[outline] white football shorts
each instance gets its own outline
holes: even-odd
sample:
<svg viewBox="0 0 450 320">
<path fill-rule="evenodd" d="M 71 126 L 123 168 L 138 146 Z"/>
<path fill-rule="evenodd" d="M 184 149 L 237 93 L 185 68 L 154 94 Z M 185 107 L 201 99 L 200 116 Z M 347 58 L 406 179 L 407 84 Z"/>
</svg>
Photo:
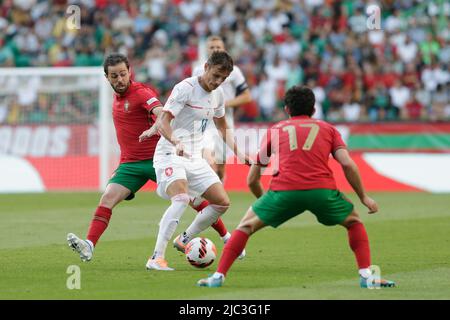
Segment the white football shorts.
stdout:
<svg viewBox="0 0 450 320">
<path fill-rule="evenodd" d="M 205 159 L 201 159 L 191 160 L 186 158 L 174 156 L 176 157 L 168 157 L 163 166 L 156 168 L 157 184 L 157 194 L 164 199 L 170 199 L 166 192 L 169 185 L 176 180 L 188 180 L 188 193 L 191 198 L 201 196 L 212 185 L 216 183 L 221 183 L 220 179 L 208 164 Z"/>
</svg>

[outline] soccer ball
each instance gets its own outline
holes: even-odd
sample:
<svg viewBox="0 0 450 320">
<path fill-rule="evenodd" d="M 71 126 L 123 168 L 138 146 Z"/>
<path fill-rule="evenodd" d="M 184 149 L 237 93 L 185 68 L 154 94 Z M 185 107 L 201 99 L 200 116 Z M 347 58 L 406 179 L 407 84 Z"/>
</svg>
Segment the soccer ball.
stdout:
<svg viewBox="0 0 450 320">
<path fill-rule="evenodd" d="M 198 268 L 204 268 L 210 265 L 214 262 L 217 253 L 216 248 L 213 242 L 207 238 L 201 237 L 196 237 L 189 242 L 186 246 L 185 252 L 186 258 L 191 265 Z"/>
</svg>

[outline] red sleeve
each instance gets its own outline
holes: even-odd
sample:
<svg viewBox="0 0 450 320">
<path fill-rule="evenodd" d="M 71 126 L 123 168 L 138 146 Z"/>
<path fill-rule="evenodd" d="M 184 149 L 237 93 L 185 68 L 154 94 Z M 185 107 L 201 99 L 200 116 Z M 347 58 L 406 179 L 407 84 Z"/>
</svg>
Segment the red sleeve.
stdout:
<svg viewBox="0 0 450 320">
<path fill-rule="evenodd" d="M 266 134 L 263 138 L 260 146 L 260 150 L 258 152 L 256 160 L 256 163 L 261 166 L 268 166 L 270 159 L 272 151 L 272 131 L 275 129 L 269 128 Z"/>
<path fill-rule="evenodd" d="M 139 91 L 139 96 L 142 103 L 143 108 L 144 108 L 149 111 L 158 106 L 163 106 L 157 97 L 157 95 L 149 88 L 144 88 L 140 90 Z"/>
<path fill-rule="evenodd" d="M 333 140 L 332 153 L 334 154 L 335 151 L 341 148 L 346 148 L 346 145 L 342 138 L 340 133 L 339 132 L 335 127 L 331 127 L 333 131 Z"/>
</svg>

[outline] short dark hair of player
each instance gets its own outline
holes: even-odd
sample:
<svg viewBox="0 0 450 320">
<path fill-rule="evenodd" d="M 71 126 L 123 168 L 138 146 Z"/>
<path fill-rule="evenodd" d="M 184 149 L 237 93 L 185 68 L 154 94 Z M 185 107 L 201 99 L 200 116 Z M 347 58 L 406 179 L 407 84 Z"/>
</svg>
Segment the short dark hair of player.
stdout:
<svg viewBox="0 0 450 320">
<path fill-rule="evenodd" d="M 284 100 L 285 100 L 285 104 L 288 109 L 291 116 L 297 116 L 301 115 L 312 116 L 315 110 L 314 108 L 315 102 L 315 97 L 313 91 L 309 88 L 305 86 L 297 85 L 292 87 L 286 92 Z"/>
<path fill-rule="evenodd" d="M 123 62 L 126 66 L 129 71 L 129 63 L 128 59 L 125 55 L 118 53 L 112 53 L 108 55 L 104 61 L 103 65 L 105 74 L 108 75 L 108 67 L 110 66 L 114 66 Z"/>
<path fill-rule="evenodd" d="M 207 61 L 208 66 L 220 66 L 219 69 L 221 71 L 225 71 L 232 72 L 234 63 L 233 64 L 233 60 L 231 57 L 227 52 L 223 51 L 214 51 L 210 56 Z"/>
</svg>

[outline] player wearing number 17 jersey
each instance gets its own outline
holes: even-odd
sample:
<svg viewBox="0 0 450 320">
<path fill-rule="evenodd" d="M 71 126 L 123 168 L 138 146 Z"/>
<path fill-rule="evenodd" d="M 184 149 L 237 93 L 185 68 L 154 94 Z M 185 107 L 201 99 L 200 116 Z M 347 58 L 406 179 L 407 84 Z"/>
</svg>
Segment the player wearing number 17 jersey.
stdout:
<svg viewBox="0 0 450 320">
<path fill-rule="evenodd" d="M 294 86 L 285 93 L 285 110 L 291 118 L 278 123 L 269 129 L 257 157 L 257 162 L 251 167 L 248 178 L 249 187 L 258 200 L 250 207 L 224 248 L 217 270 L 213 275 L 198 282 L 198 286 L 221 287 L 229 269 L 246 244 L 249 237 L 255 232 L 268 225 L 276 227 L 307 210 L 313 213 L 321 224 L 328 226 L 341 225 L 347 229 L 349 244 L 355 256 L 359 270 L 361 287 L 395 287 L 394 282 L 374 277 L 371 271 L 369 240 L 364 226 L 352 204 L 337 188 L 332 172 L 328 166 L 329 155 L 332 155 L 342 167 L 347 179 L 362 203 L 369 209 L 370 214 L 378 211 L 378 204 L 365 193 L 357 166 L 351 158 L 339 133 L 335 127 L 323 121 L 313 119 L 315 97 L 311 89 L 303 86 Z M 268 192 L 264 194 L 260 181 L 261 167 L 267 166 L 271 155 L 279 159 L 279 166 L 275 169 Z"/>
</svg>

